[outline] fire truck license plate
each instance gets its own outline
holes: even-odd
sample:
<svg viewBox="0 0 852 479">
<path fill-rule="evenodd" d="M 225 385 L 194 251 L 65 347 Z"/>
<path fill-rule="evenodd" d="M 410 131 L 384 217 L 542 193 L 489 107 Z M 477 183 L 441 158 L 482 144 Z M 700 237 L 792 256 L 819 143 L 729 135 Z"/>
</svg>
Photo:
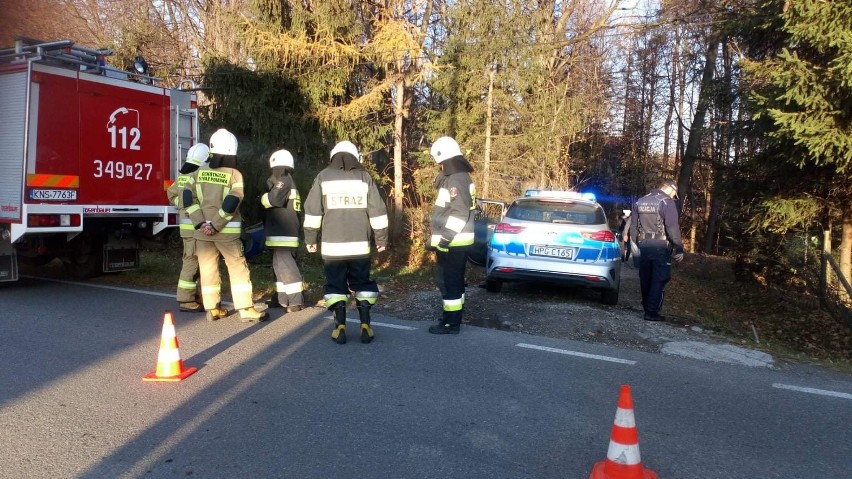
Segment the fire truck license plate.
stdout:
<svg viewBox="0 0 852 479">
<path fill-rule="evenodd" d="M 47 201 L 73 201 L 77 199 L 77 190 L 45 189 L 32 189 L 28 191 L 30 200 Z"/>
</svg>

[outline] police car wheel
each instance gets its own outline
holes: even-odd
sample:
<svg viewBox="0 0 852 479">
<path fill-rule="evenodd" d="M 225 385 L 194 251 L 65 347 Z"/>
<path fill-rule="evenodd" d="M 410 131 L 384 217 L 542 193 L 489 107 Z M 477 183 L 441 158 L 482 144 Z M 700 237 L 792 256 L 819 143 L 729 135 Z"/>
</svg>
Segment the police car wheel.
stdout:
<svg viewBox="0 0 852 479">
<path fill-rule="evenodd" d="M 619 289 L 611 289 L 609 290 L 604 290 L 601 292 L 601 296 L 600 300 L 602 304 L 609 305 L 618 305 Z"/>
<path fill-rule="evenodd" d="M 494 293 L 498 293 L 502 290 L 503 282 L 499 280 L 488 280 L 487 278 L 485 286 L 486 291 Z"/>
</svg>

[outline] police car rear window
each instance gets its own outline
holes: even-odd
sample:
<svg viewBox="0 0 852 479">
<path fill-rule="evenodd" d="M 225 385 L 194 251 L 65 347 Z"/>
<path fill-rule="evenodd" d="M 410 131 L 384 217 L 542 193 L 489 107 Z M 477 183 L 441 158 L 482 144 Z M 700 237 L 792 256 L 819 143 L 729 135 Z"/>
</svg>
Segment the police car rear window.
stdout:
<svg viewBox="0 0 852 479">
<path fill-rule="evenodd" d="M 518 220 L 550 223 L 587 225 L 597 225 L 606 223 L 605 215 L 602 208 L 596 204 L 581 203 L 569 200 L 519 200 L 510 205 L 505 217 Z"/>
</svg>

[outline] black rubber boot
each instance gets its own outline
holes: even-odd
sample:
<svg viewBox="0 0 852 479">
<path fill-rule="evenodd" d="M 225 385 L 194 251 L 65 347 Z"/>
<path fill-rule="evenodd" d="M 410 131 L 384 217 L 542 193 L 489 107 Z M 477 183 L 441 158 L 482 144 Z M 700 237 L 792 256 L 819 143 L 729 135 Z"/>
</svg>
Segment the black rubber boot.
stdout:
<svg viewBox="0 0 852 479">
<path fill-rule="evenodd" d="M 360 339 L 362 343 L 370 343 L 374 338 L 374 333 L 370 325 L 370 310 L 372 305 L 367 301 L 357 301 L 357 307 L 359 311 L 359 317 L 361 322 L 360 329 Z"/>
<path fill-rule="evenodd" d="M 333 312 L 335 324 L 331 336 L 332 339 L 339 344 L 345 344 L 347 340 L 345 328 L 346 318 L 346 306 L 345 302 L 340 302 L 335 304 L 329 309 Z"/>
<path fill-rule="evenodd" d="M 455 311 L 449 312 L 445 311 L 440 321 L 436 324 L 429 327 L 428 332 L 434 334 L 459 334 L 462 315 L 462 311 Z"/>
<path fill-rule="evenodd" d="M 284 306 L 279 302 L 277 293 L 273 293 L 271 297 L 266 301 L 266 305 L 270 308 L 281 308 Z"/>
</svg>

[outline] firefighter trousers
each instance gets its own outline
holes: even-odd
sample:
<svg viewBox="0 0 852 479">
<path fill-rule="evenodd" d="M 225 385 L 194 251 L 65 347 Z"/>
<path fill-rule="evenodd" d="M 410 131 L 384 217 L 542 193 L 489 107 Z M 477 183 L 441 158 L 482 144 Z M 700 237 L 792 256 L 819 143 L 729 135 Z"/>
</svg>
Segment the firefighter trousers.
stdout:
<svg viewBox="0 0 852 479">
<path fill-rule="evenodd" d="M 295 259 L 295 250 L 288 248 L 273 248 L 273 268 L 276 279 L 276 287 L 277 297 L 279 304 L 285 307 L 290 306 L 299 306 L 303 305 L 303 290 L 302 277 Z"/>
<path fill-rule="evenodd" d="M 221 280 L 219 270 L 219 255 L 224 259 L 228 272 L 231 288 L 231 293 L 235 309 L 239 310 L 253 307 L 252 287 L 249 270 L 244 256 L 242 244 L 238 237 L 231 240 L 206 241 L 202 240 L 196 240 L 196 246 L 200 272 L 202 294 L 204 309 L 209 310 L 219 307 L 221 299 Z"/>
<path fill-rule="evenodd" d="M 183 246 L 182 261 L 182 266 L 179 277 L 177 288 L 176 298 L 179 303 L 196 302 L 199 296 L 198 291 L 198 281 L 197 283 L 199 268 L 196 247 L 196 240 L 192 237 L 182 237 Z"/>
<path fill-rule="evenodd" d="M 325 304 L 329 309 L 341 301 L 348 301 L 350 290 L 354 292 L 357 301 L 366 301 L 371 305 L 375 304 L 378 297 L 378 288 L 376 282 L 370 279 L 371 258 L 367 257 L 347 260 L 327 260 L 323 263 L 326 278 L 325 293 Z"/>
<path fill-rule="evenodd" d="M 437 251 L 437 263 L 438 285 L 442 295 L 443 305 L 442 323 L 454 325 L 460 325 L 462 321 L 464 301 L 465 283 L 465 269 L 467 258 L 467 250 L 463 247 L 450 247 L 447 252 Z"/>
</svg>

